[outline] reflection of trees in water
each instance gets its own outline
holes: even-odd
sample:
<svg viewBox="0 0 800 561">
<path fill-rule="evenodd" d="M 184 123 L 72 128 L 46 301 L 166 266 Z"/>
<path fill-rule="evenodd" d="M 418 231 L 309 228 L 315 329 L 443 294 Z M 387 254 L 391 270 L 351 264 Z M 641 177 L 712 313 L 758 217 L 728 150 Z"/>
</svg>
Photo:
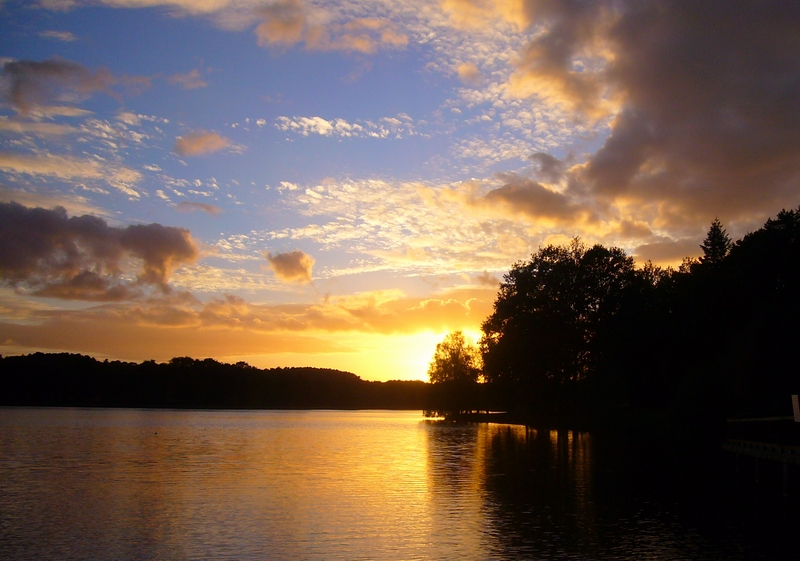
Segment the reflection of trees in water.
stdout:
<svg viewBox="0 0 800 561">
<path fill-rule="evenodd" d="M 595 550 L 595 509 L 592 500 L 591 441 L 588 434 L 569 431 L 561 433 L 531 430 L 524 427 L 491 424 L 461 425 L 431 422 L 428 426 L 428 476 L 432 511 L 437 513 L 432 538 L 454 540 L 454 547 L 461 548 L 453 558 L 515 558 L 569 551 L 590 553 Z"/>
<path fill-rule="evenodd" d="M 596 551 L 597 534 L 595 506 L 593 502 L 591 443 L 590 435 L 573 431 L 539 431 L 516 426 L 489 425 L 490 433 L 488 441 L 491 449 L 485 464 L 487 498 L 486 505 L 494 529 L 491 547 L 495 555 L 505 558 L 563 555 L 567 553 L 593 555 Z"/>
<path fill-rule="evenodd" d="M 539 431 L 517 426 L 488 425 L 486 442 L 488 446 L 483 464 L 489 558 L 509 559 L 532 558 L 566 558 L 583 559 L 606 558 L 633 559 L 742 559 L 737 545 L 702 537 L 694 527 L 685 525 L 671 500 L 655 501 L 655 488 L 664 483 L 650 479 L 648 488 L 630 486 L 630 471 L 642 467 L 634 459 L 625 459 L 615 462 L 616 468 L 610 472 L 608 462 L 599 464 L 599 445 L 590 434 L 573 431 Z"/>
<path fill-rule="evenodd" d="M 713 525 L 703 531 L 696 523 L 698 518 L 719 516 L 718 508 L 697 497 L 691 504 L 692 517 L 686 517 L 685 493 L 677 497 L 670 489 L 682 486 L 680 475 L 669 472 L 660 477 L 647 467 L 648 453 L 614 446 L 587 433 L 572 431 L 542 431 L 519 426 L 484 424 L 462 425 L 430 422 L 427 426 L 427 477 L 431 540 L 452 559 L 688 559 L 701 560 L 750 558 L 732 527 Z"/>
</svg>

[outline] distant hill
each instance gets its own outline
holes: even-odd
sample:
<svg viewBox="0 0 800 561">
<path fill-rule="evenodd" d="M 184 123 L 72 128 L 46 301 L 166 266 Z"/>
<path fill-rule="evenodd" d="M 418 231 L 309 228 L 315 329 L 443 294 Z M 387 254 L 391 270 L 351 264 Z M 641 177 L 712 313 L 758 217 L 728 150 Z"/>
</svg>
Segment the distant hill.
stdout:
<svg viewBox="0 0 800 561">
<path fill-rule="evenodd" d="M 258 369 L 243 362 L 227 364 L 211 359 L 197 360 L 187 357 L 174 358 L 167 363 L 143 362 L 99 361 L 89 356 L 65 353 L 57 354 L 35 353 L 31 355 L 0 357 L 0 405 L 35 406 L 122 407 L 212 409 L 424 409 L 427 405 L 429 384 L 419 381 L 372 382 L 363 380 L 355 374 L 332 369 L 312 368 L 288 368 Z"/>
</svg>

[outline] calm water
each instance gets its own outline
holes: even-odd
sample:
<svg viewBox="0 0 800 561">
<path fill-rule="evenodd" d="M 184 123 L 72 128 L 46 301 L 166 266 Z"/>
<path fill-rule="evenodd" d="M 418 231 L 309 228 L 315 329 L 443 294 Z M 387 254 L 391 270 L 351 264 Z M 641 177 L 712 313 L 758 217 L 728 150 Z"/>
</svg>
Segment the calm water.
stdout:
<svg viewBox="0 0 800 561">
<path fill-rule="evenodd" d="M 634 476 L 605 461 L 588 433 L 527 431 L 522 427 L 488 424 L 457 426 L 423 421 L 419 412 L 358 411 L 354 412 L 215 412 L 0 408 L 0 559 L 464 559 L 747 559 L 759 556 L 759 537 L 734 521 L 719 523 L 714 506 L 683 505 L 672 493 L 644 492 Z"/>
</svg>

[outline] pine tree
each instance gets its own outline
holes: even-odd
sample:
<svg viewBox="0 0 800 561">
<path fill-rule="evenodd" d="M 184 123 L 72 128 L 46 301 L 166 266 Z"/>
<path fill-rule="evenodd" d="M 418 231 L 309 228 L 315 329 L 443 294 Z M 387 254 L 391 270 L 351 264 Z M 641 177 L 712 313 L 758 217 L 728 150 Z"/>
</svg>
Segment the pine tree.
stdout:
<svg viewBox="0 0 800 561">
<path fill-rule="evenodd" d="M 721 262 L 731 250 L 733 243 L 719 220 L 715 218 L 711 225 L 706 237 L 701 245 L 704 255 L 700 258 L 700 262 L 704 264 L 715 265 Z"/>
</svg>

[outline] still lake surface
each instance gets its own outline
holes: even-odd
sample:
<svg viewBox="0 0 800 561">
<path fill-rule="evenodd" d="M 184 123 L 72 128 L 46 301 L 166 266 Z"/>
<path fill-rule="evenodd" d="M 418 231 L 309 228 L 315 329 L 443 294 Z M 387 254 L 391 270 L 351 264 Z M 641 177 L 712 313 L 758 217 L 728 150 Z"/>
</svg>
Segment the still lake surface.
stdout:
<svg viewBox="0 0 800 561">
<path fill-rule="evenodd" d="M 424 420 L 419 411 L 204 411 L 0 408 L 0 559 L 294 559 L 459 560 L 566 559 L 774 559 L 784 550 L 766 535 L 757 515 L 730 516 L 730 506 L 711 489 L 708 496 L 686 501 L 680 481 L 643 485 L 636 466 L 626 468 L 609 457 L 588 433 L 539 431 L 499 424 L 452 425 Z"/>
</svg>

